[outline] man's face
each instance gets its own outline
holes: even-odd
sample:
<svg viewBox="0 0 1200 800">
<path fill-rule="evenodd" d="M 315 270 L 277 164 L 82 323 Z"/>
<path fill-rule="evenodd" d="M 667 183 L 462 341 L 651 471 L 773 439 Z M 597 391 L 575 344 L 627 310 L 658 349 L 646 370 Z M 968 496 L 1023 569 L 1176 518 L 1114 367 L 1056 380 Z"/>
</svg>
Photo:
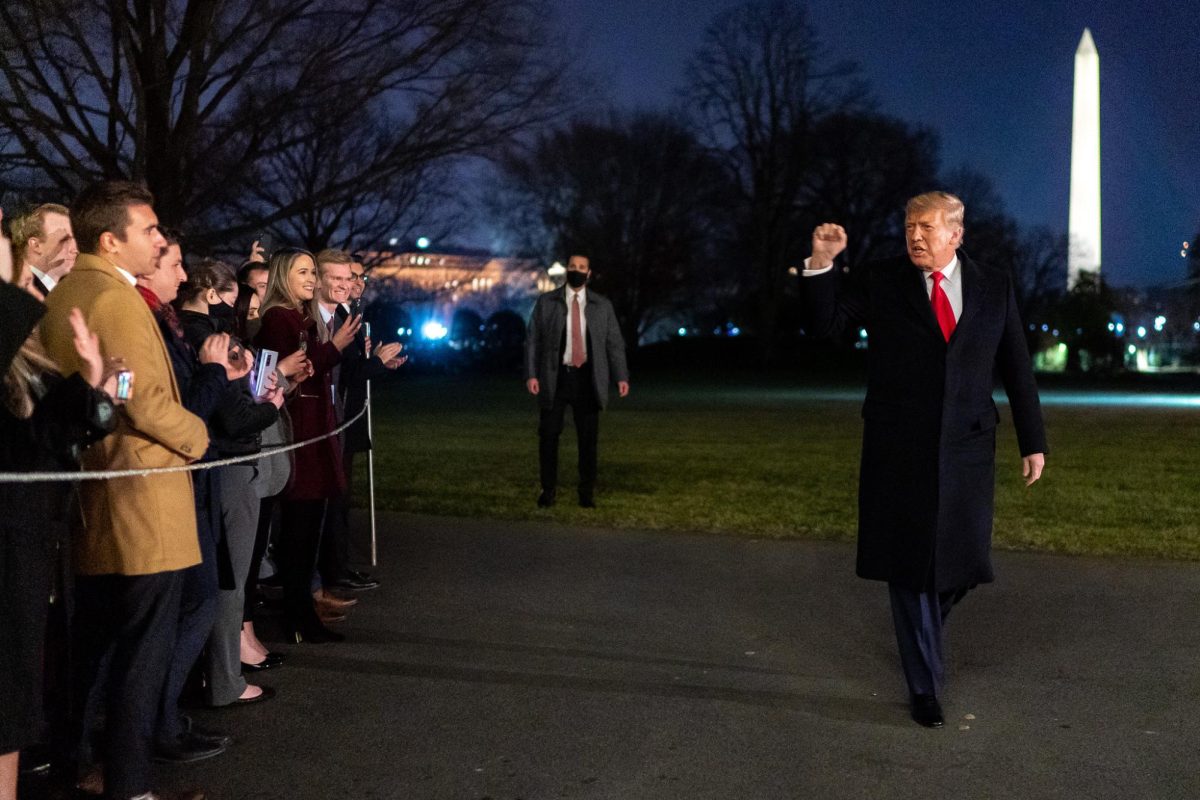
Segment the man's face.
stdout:
<svg viewBox="0 0 1200 800">
<path fill-rule="evenodd" d="M 360 262 L 355 262 L 350 265 L 352 277 L 350 288 L 349 296 L 351 300 L 356 300 L 361 298 L 365 289 L 365 268 Z"/>
<path fill-rule="evenodd" d="M 580 272 L 586 275 L 590 273 L 590 268 L 589 259 L 584 256 L 574 255 L 569 258 L 567 266 L 567 270 Z"/>
<path fill-rule="evenodd" d="M 138 282 L 151 290 L 161 302 L 165 304 L 173 302 L 177 297 L 179 285 L 188 278 L 183 267 L 183 260 L 180 246 L 173 244 L 168 246 L 158 259 L 155 270 L 149 275 L 139 276 Z"/>
<path fill-rule="evenodd" d="M 319 301 L 327 305 L 344 303 L 349 299 L 352 276 L 351 264 L 342 263 L 326 263 L 320 267 L 320 294 Z"/>
<path fill-rule="evenodd" d="M 264 299 L 268 281 L 268 268 L 252 269 L 248 274 L 247 280 L 248 284 L 255 292 L 260 303 Z"/>
<path fill-rule="evenodd" d="M 942 209 L 935 209 L 912 214 L 906 217 L 905 227 L 908 254 L 913 264 L 926 271 L 940 270 L 950 263 L 962 238 L 962 227 L 949 227 Z"/>
<path fill-rule="evenodd" d="M 168 245 L 159 230 L 157 217 L 150 205 L 132 205 L 127 208 L 128 223 L 121 238 L 107 232 L 101 236 L 101 252 L 117 265 L 137 276 L 149 276 L 155 271 L 159 258 Z"/>
<path fill-rule="evenodd" d="M 78 252 L 69 218 L 65 215 L 51 212 L 45 214 L 43 220 L 43 236 L 31 239 L 29 249 L 34 258 L 30 259 L 31 263 L 44 273 L 55 269 L 60 275 L 70 271 Z"/>
</svg>

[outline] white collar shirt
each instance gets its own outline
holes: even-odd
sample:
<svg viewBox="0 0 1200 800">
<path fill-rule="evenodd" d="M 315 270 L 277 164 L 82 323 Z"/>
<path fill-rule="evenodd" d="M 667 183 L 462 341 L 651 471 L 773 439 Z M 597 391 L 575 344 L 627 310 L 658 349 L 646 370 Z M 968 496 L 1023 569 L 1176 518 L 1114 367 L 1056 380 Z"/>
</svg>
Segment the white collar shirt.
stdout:
<svg viewBox="0 0 1200 800">
<path fill-rule="evenodd" d="M 57 281 L 48 274 L 31 265 L 28 265 L 31 272 L 41 283 L 45 288 L 47 292 L 53 290 L 56 285 Z"/>
<path fill-rule="evenodd" d="M 949 264 L 941 270 L 942 277 L 941 286 L 949 301 L 956 321 L 961 317 L 963 300 L 962 281 L 962 271 L 958 269 L 959 261 L 955 255 Z M 923 280 L 927 296 L 931 296 L 934 282 L 931 272 L 923 272 Z"/>
</svg>

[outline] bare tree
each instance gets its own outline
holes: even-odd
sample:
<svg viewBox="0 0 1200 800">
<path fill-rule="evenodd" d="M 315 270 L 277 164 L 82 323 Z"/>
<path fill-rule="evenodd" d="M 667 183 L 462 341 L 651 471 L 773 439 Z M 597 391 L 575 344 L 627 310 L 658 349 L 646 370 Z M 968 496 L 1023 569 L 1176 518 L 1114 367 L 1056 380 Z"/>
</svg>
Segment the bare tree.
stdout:
<svg viewBox="0 0 1200 800">
<path fill-rule="evenodd" d="M 503 163 L 506 202 L 515 223 L 544 238 L 531 243 L 549 262 L 577 251 L 590 256 L 598 287 L 613 300 L 626 338 L 631 344 L 679 301 L 696 299 L 696 284 L 707 279 L 702 273 L 713 260 L 713 247 L 725 228 L 723 204 L 731 190 L 725 172 L 689 131 L 668 115 L 640 114 L 626 118 L 615 116 L 606 124 L 578 121 L 562 131 L 541 137 L 528 153 L 512 153 Z"/>
<path fill-rule="evenodd" d="M 853 245 L 843 256 L 851 267 L 903 251 L 904 207 L 909 198 L 924 191 L 934 184 L 938 166 L 938 138 L 931 130 L 919 126 L 915 128 L 900 120 L 875 113 L 834 112 L 817 122 L 814 128 L 813 162 L 804 180 L 804 189 L 799 202 L 805 221 L 800 230 L 810 233 L 816 224 L 832 220 L 842 224 L 852 237 Z"/>
<path fill-rule="evenodd" d="M 854 79 L 857 70 L 851 63 L 829 63 L 802 6 L 787 0 L 754 0 L 719 15 L 707 29 L 702 44 L 689 64 L 684 95 L 707 142 L 720 153 L 735 182 L 741 245 L 748 268 L 743 276 L 743 289 L 757 299 L 758 331 L 764 341 L 766 358 L 771 358 L 790 268 L 799 260 L 811 232 L 798 223 L 797 205 L 813 162 L 812 137 L 816 121 L 834 109 L 852 107 L 863 91 Z"/>
<path fill-rule="evenodd" d="M 67 196 L 94 179 L 124 177 L 145 180 L 155 193 L 163 221 L 193 230 L 192 242 L 207 248 L 270 226 L 303 230 L 310 245 L 344 234 L 345 210 L 366 192 L 382 197 L 428 166 L 452 158 L 481 154 L 555 115 L 564 73 L 547 41 L 545 0 L 30 0 L 6 0 L 0 4 L 0 170 L 16 169 L 28 183 L 48 184 Z M 330 152 L 330 142 L 312 142 L 321 123 L 361 145 L 356 158 L 337 158 L 336 168 L 267 190 L 289 166 L 301 170 L 319 152 Z M 346 126 L 365 117 L 374 121 L 361 136 Z"/>
</svg>

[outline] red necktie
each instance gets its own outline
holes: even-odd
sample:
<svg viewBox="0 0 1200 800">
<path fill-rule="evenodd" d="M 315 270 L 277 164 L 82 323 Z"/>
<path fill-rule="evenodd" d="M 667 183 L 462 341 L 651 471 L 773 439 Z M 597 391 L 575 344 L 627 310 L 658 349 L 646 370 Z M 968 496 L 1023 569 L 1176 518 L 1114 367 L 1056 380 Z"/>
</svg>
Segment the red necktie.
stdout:
<svg viewBox="0 0 1200 800">
<path fill-rule="evenodd" d="M 578 292 L 573 294 L 571 316 L 571 329 L 572 341 L 571 366 L 578 368 L 582 366 L 586 360 L 582 329 L 581 312 Z"/>
<path fill-rule="evenodd" d="M 940 284 L 944 277 L 940 271 L 935 271 L 930 273 L 933 283 L 930 300 L 933 312 L 946 341 L 948 342 L 956 326 L 956 320 L 949 299 Z"/>
</svg>

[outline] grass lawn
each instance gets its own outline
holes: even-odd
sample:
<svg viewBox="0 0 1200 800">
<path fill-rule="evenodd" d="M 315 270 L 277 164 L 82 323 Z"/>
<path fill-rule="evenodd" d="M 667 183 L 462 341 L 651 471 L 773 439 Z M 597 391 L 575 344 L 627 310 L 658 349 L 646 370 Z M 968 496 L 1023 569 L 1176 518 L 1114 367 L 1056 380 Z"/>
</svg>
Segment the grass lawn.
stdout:
<svg viewBox="0 0 1200 800">
<path fill-rule="evenodd" d="M 837 398 L 791 381 L 648 377 L 635 382 L 630 399 L 613 402 L 601 418 L 598 509 L 585 511 L 574 505 L 575 435 L 569 421 L 560 448 L 560 501 L 552 510 L 537 510 L 536 408 L 518 378 L 486 376 L 399 376 L 375 389 L 376 493 L 378 508 L 422 513 L 509 519 L 546 518 L 565 523 L 763 536 L 851 540 L 855 532 L 857 472 L 861 436 L 860 401 Z M 998 444 L 996 545 L 1003 548 L 1071 553 L 1114 554 L 1200 560 L 1200 430 L 1195 409 L 1055 407 L 1045 409 L 1051 451 L 1044 479 L 1029 490 L 1023 486 L 1013 430 L 1004 407 Z M 365 460 L 359 462 L 358 491 L 365 495 Z"/>
</svg>

